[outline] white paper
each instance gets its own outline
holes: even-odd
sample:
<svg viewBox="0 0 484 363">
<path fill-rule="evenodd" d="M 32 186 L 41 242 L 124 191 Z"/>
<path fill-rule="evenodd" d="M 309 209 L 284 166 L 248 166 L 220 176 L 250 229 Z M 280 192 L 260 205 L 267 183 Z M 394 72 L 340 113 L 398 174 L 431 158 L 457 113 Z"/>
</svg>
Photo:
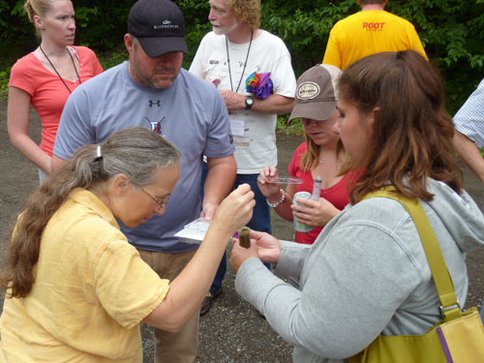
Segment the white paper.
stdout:
<svg viewBox="0 0 484 363">
<path fill-rule="evenodd" d="M 200 218 L 195 220 L 184 226 L 185 227 L 174 235 L 180 238 L 181 242 L 189 243 L 194 244 L 200 244 L 204 238 L 208 230 L 209 224 L 210 226 L 210 221 L 206 219 Z"/>
</svg>

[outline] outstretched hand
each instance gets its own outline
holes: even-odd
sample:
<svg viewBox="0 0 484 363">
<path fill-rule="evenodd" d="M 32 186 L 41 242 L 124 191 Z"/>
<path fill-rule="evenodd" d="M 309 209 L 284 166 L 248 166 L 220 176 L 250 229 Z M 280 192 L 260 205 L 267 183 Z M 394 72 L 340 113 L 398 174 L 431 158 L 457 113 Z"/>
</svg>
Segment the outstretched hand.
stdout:
<svg viewBox="0 0 484 363">
<path fill-rule="evenodd" d="M 231 265 L 236 273 L 244 261 L 251 257 L 257 257 L 266 263 L 277 263 L 280 256 L 280 244 L 278 239 L 265 232 L 251 231 L 250 233 L 251 241 L 251 247 L 247 249 L 239 245 L 238 239 L 234 239 L 230 261 Z"/>
</svg>

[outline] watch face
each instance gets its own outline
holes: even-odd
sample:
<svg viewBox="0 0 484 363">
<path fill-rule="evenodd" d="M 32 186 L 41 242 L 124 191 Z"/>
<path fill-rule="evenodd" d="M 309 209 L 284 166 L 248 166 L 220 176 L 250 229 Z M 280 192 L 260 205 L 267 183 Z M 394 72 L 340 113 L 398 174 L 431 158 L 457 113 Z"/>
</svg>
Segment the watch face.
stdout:
<svg viewBox="0 0 484 363">
<path fill-rule="evenodd" d="M 254 101 L 252 97 L 246 97 L 245 101 L 246 107 L 246 108 L 250 108 L 253 105 Z"/>
</svg>

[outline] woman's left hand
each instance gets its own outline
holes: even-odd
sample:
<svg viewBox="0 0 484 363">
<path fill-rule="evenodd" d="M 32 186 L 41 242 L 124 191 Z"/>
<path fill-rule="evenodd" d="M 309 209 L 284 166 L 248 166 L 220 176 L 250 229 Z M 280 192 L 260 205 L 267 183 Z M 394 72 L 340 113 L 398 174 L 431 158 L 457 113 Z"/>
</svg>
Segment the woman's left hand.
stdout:
<svg viewBox="0 0 484 363">
<path fill-rule="evenodd" d="M 239 239 L 234 239 L 230 262 L 236 273 L 245 260 L 251 257 L 256 257 L 260 259 L 265 263 L 277 264 L 281 253 L 280 248 L 280 243 L 278 239 L 268 233 L 250 230 L 251 246 L 249 249 L 239 246 Z"/>
<path fill-rule="evenodd" d="M 330 220 L 340 212 L 340 210 L 333 206 L 334 205 L 324 198 L 320 198 L 318 201 L 307 199 L 298 199 L 297 204 L 293 204 L 291 207 L 293 211 L 293 216 L 300 222 L 306 224 L 310 226 L 323 226 L 327 224 L 329 220 Z"/>
</svg>

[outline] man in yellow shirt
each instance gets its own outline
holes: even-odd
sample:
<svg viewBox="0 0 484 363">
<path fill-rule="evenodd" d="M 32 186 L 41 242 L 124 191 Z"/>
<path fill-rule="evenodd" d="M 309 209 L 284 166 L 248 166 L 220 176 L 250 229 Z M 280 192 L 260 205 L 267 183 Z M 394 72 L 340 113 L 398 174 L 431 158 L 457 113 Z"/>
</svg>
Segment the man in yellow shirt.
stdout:
<svg viewBox="0 0 484 363">
<path fill-rule="evenodd" d="M 418 35 L 413 25 L 408 21 L 384 10 L 388 0 L 357 0 L 361 7 L 361 11 L 355 14 L 349 16 L 337 22 L 331 30 L 326 49 L 322 63 L 333 65 L 343 70 L 355 61 L 372 54 L 387 51 L 394 51 L 413 50 L 419 53 L 426 59 L 428 59 Z"/>
</svg>

